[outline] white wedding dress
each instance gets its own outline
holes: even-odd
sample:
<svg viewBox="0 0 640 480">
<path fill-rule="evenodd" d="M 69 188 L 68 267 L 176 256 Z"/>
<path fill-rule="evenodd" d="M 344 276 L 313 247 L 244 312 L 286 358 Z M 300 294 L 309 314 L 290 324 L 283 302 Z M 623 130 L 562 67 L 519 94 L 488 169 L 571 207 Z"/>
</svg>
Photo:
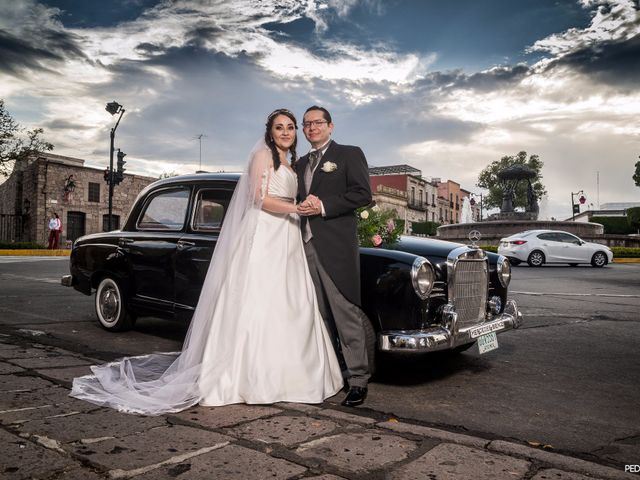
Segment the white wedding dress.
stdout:
<svg viewBox="0 0 640 480">
<path fill-rule="evenodd" d="M 263 210 L 259 213 L 252 247 L 248 258 L 250 275 L 245 279 L 235 277 L 233 270 L 218 300 L 218 311 L 235 311 L 238 321 L 213 322 L 203 360 L 205 374 L 201 379 L 202 405 L 221 405 L 231 403 L 272 403 L 278 401 L 317 403 L 334 394 L 342 388 L 343 381 L 337 358 L 318 308 L 314 287 L 309 272 L 302 244 L 299 216 L 289 214 L 273 214 Z M 289 167 L 282 166 L 275 172 L 272 168 L 268 190 L 270 196 L 295 199 L 297 191 L 297 177 Z M 245 293 L 240 303 L 235 304 L 234 295 L 228 295 L 227 290 L 240 287 Z M 227 305 L 219 305 L 226 302 L 234 302 Z"/>
<path fill-rule="evenodd" d="M 262 210 L 261 203 L 265 195 L 294 199 L 297 192 L 297 177 L 291 169 L 283 165 L 276 170 L 269 166 L 270 152 L 259 146 L 253 153 L 249 166 L 235 191 L 182 351 L 125 358 L 109 364 L 91 367 L 93 374 L 74 379 L 71 395 L 96 404 L 112 407 L 124 412 L 152 415 L 179 411 L 196 404 L 215 406 L 237 403 L 264 404 L 282 401 L 316 403 L 336 394 L 344 386 L 341 370 L 327 330 L 319 312 L 314 288 L 304 253 L 299 217 L 294 214 L 274 214 Z"/>
</svg>

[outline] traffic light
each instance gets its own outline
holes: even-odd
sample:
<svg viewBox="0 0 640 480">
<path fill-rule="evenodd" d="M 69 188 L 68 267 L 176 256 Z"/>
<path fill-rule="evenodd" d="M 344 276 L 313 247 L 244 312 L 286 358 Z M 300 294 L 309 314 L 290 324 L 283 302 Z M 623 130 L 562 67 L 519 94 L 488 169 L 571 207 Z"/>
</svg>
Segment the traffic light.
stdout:
<svg viewBox="0 0 640 480">
<path fill-rule="evenodd" d="M 117 159 L 117 170 L 115 176 L 115 183 L 120 183 L 124 178 L 124 164 L 127 162 L 123 159 L 126 155 L 127 154 L 119 150 L 118 148 Z"/>
<path fill-rule="evenodd" d="M 110 180 L 110 169 L 108 168 L 107 167 L 104 171 L 104 179 L 107 184 L 109 184 Z"/>
</svg>

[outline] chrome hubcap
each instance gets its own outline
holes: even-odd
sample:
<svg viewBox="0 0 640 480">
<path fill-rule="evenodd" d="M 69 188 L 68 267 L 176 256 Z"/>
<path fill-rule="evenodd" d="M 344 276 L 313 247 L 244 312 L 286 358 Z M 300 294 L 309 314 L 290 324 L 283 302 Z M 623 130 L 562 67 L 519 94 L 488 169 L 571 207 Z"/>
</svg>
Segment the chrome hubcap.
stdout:
<svg viewBox="0 0 640 480">
<path fill-rule="evenodd" d="M 532 263 L 536 265 L 540 265 L 542 262 L 542 255 L 538 253 L 534 253 L 531 258 Z"/>
<path fill-rule="evenodd" d="M 605 256 L 601 254 L 597 254 L 594 260 L 596 264 L 597 265 L 599 266 L 604 264 L 605 260 L 604 257 Z"/>
<path fill-rule="evenodd" d="M 102 291 L 100 297 L 100 309 L 103 319 L 107 322 L 113 322 L 116 318 L 119 308 L 120 303 L 118 293 L 116 289 L 112 286 L 106 286 Z"/>
</svg>

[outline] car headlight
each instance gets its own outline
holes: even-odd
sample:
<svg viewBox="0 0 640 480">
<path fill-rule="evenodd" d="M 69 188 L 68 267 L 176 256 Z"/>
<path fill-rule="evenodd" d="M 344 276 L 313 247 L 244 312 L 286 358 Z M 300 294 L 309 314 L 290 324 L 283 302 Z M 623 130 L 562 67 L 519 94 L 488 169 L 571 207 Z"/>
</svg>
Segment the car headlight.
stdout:
<svg viewBox="0 0 640 480">
<path fill-rule="evenodd" d="M 413 263 L 411 273 L 411 278 L 413 287 L 417 295 L 424 300 L 428 297 L 433 287 L 435 280 L 435 275 L 433 267 L 427 258 L 417 257 Z"/>
<path fill-rule="evenodd" d="M 498 260 L 497 265 L 497 274 L 500 282 L 503 287 L 507 288 L 510 283 L 511 277 L 511 265 L 509 261 L 506 257 L 501 256 Z"/>
</svg>

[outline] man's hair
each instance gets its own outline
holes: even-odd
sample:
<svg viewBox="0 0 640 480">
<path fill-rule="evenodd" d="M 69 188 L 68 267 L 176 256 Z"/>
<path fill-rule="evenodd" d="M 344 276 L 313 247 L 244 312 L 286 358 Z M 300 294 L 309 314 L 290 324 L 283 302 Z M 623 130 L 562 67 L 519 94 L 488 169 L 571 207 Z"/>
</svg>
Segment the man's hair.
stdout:
<svg viewBox="0 0 640 480">
<path fill-rule="evenodd" d="M 315 105 L 313 105 L 306 110 L 304 114 L 314 110 L 321 111 L 325 120 L 330 123 L 332 123 L 332 120 L 331 115 L 327 109 L 326 108 Z"/>
</svg>

